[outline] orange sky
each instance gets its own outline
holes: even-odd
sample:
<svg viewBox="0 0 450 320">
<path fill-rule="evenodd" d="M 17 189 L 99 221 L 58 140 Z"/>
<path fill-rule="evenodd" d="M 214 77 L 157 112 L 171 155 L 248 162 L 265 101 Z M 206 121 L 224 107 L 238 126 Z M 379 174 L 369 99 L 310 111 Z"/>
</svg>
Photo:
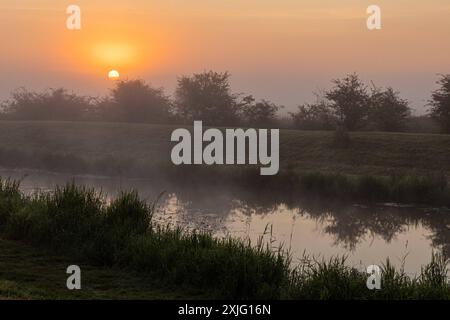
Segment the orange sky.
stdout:
<svg viewBox="0 0 450 320">
<path fill-rule="evenodd" d="M 84 93 L 103 94 L 111 83 L 105 76 L 110 69 L 118 69 L 124 78 L 142 78 L 156 85 L 166 86 L 169 92 L 173 89 L 177 75 L 212 69 L 232 72 L 235 91 L 251 93 L 284 104 L 289 108 L 312 99 L 311 91 L 329 87 L 329 80 L 356 71 L 366 80 L 373 79 L 378 85 L 393 85 L 417 107 L 423 105 L 434 85 L 437 73 L 450 73 L 450 0 L 374 0 L 370 1 L 356 0 L 160 0 L 117 1 L 113 4 L 106 0 L 20 0 L 0 0 L 0 71 L 0 99 L 5 98 L 12 89 L 21 86 L 37 89 L 58 86 L 65 86 Z M 80 5 L 82 12 L 82 31 L 70 31 L 65 28 L 66 8 L 70 4 Z M 382 10 L 382 31 L 368 31 L 366 27 L 366 7 L 371 4 L 378 4 Z"/>
</svg>

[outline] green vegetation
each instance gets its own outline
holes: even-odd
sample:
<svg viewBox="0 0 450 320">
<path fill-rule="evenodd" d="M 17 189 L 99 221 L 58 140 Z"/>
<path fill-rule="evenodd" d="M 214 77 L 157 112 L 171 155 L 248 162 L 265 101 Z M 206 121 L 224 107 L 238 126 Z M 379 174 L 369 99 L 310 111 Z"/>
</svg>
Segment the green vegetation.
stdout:
<svg viewBox="0 0 450 320">
<path fill-rule="evenodd" d="M 280 253 L 273 253 L 262 246 L 256 249 L 247 244 L 231 239 L 213 239 L 210 235 L 201 233 L 185 233 L 178 229 L 172 230 L 151 224 L 152 208 L 138 198 L 136 192 L 124 193 L 107 206 L 103 196 L 92 190 L 70 184 L 63 188 L 58 188 L 51 193 L 42 193 L 27 197 L 19 192 L 17 183 L 7 180 L 0 183 L 0 216 L 2 220 L 1 231 L 9 239 L 19 240 L 79 259 L 87 260 L 98 265 L 109 266 L 116 266 L 140 272 L 167 285 L 174 285 L 208 291 L 212 297 L 275 298 L 281 295 L 282 282 L 286 281 L 287 262 Z"/>
<path fill-rule="evenodd" d="M 37 248 L 70 257 L 70 261 L 82 261 L 106 270 L 95 271 L 101 273 L 114 268 L 138 274 L 149 279 L 148 283 L 170 288 L 176 287 L 183 292 L 202 292 L 210 298 L 263 299 L 431 299 L 450 299 L 450 287 L 447 281 L 447 262 L 441 255 L 434 255 L 432 260 L 417 278 L 410 278 L 401 271 L 397 271 L 387 262 L 384 268 L 382 291 L 372 292 L 366 288 L 366 275 L 354 268 L 345 264 L 345 259 L 317 260 L 307 257 L 297 266 L 292 266 L 289 255 L 281 248 L 273 251 L 263 237 L 253 246 L 249 242 L 228 238 L 217 239 L 204 232 L 186 232 L 180 229 L 169 229 L 152 222 L 153 208 L 138 198 L 137 192 L 125 192 L 107 204 L 103 195 L 93 190 L 69 184 L 47 193 L 38 193 L 28 196 L 21 193 L 16 182 L 4 179 L 0 183 L 0 230 L 2 237 L 26 243 Z M 18 284 L 26 279 L 14 276 L 14 271 L 2 271 L 1 276 L 0 295 L 31 298 L 58 295 L 60 291 L 48 292 L 37 283 L 24 287 Z M 105 296 L 114 297 L 121 296 L 116 292 L 98 293 L 94 288 L 101 280 L 93 272 L 91 281 L 85 284 L 93 290 L 83 293 L 93 298 Z M 21 268 L 33 267 L 29 260 Z M 146 290 L 145 280 L 141 287 Z M 62 292 L 62 297 L 69 297 Z"/>
<path fill-rule="evenodd" d="M 0 239 L 0 300 L 5 299 L 181 299 L 206 298 L 198 292 L 192 291 L 182 291 L 174 287 L 167 287 L 163 288 L 150 278 L 143 275 L 113 268 L 101 267 L 77 260 L 82 269 L 82 290 L 68 290 L 66 286 L 66 268 L 74 263 L 73 259 L 60 255 L 56 255 L 48 250 L 38 248 L 15 241 Z"/>
<path fill-rule="evenodd" d="M 296 128 L 305 129 L 326 129 L 330 130 L 341 128 L 351 131 L 362 129 L 374 131 L 388 131 L 392 132 L 404 130 L 407 123 L 411 121 L 409 102 L 401 98 L 399 92 L 395 91 L 392 87 L 384 88 L 377 87 L 372 83 L 370 88 L 365 84 L 361 80 L 357 74 L 350 74 L 341 79 L 336 79 L 332 80 L 333 85 L 332 89 L 316 95 L 316 102 L 312 104 L 308 104 L 300 105 L 297 112 L 291 114 L 293 120 Z"/>
<path fill-rule="evenodd" d="M 450 74 L 445 75 L 441 75 L 437 83 L 440 87 L 432 93 L 432 98 L 430 102 L 431 108 L 431 116 L 439 123 L 441 127 L 443 132 L 450 133 Z"/>
<path fill-rule="evenodd" d="M 75 171 L 77 162 L 86 166 L 83 170 L 101 169 L 94 166 L 101 164 L 110 170 L 120 166 L 123 171 L 130 170 L 134 167 L 156 165 L 170 162 L 170 133 L 179 126 L 118 123 L 70 122 L 9 121 L 2 121 L 0 127 L 1 165 L 13 166 L 18 159 L 17 167 L 24 166 L 47 169 L 66 167 L 69 171 L 72 160 Z M 348 174 L 368 175 L 413 174 L 442 173 L 450 177 L 450 135 L 365 132 L 350 133 L 351 140 L 348 149 L 335 146 L 333 132 L 318 131 L 280 130 L 280 163 L 284 168 L 293 167 L 301 171 L 318 171 Z M 64 164 L 58 165 L 59 160 Z"/>
<path fill-rule="evenodd" d="M 171 144 L 169 137 L 175 126 L 119 123 L 69 122 L 20 122 L 4 121 L 0 127 L 0 165 L 12 168 L 31 168 L 62 172 L 99 174 L 179 180 L 180 174 L 184 183 L 228 183 L 261 189 L 262 185 L 270 189 L 285 193 L 289 191 L 294 196 L 300 192 L 307 192 L 334 197 L 363 200 L 412 202 L 419 202 L 449 205 L 450 201 L 449 180 L 450 172 L 450 135 L 361 132 L 350 133 L 350 139 L 346 148 L 338 145 L 332 132 L 316 131 L 281 130 L 280 139 L 280 173 L 273 177 L 260 177 L 256 167 L 217 166 L 207 167 L 176 167 L 170 163 Z"/>
<path fill-rule="evenodd" d="M 443 175 L 413 176 L 409 175 L 403 176 L 374 176 L 366 175 L 360 176 L 336 174 L 326 174 L 314 172 L 312 173 L 302 173 L 297 175 L 293 175 L 296 180 L 290 179 L 293 188 L 297 187 L 305 192 L 322 195 L 328 197 L 337 197 L 343 200 L 351 201 L 357 200 L 380 201 L 391 201 L 403 203 L 429 203 L 446 205 L 450 204 L 450 190 L 447 179 Z M 289 172 L 285 172 L 286 179 L 289 179 Z"/>
<path fill-rule="evenodd" d="M 388 260 L 382 266 L 381 290 L 368 291 L 366 284 L 368 275 L 360 272 L 345 264 L 345 258 L 334 257 L 327 261 L 318 261 L 312 258 L 306 257 L 300 266 L 292 273 L 288 296 L 295 299 L 367 299 L 400 300 L 412 299 L 416 300 L 429 299 L 450 299 L 450 287 L 447 276 L 448 270 L 448 261 L 439 255 L 434 254 L 430 263 L 422 268 L 421 274 L 416 278 L 412 278 L 405 274 L 403 270 L 396 270 Z"/>
</svg>

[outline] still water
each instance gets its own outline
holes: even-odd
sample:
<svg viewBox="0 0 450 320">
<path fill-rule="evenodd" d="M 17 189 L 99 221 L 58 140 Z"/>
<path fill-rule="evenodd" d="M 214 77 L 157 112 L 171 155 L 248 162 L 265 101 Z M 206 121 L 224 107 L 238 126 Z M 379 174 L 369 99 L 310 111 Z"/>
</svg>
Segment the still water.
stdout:
<svg viewBox="0 0 450 320">
<path fill-rule="evenodd" d="M 0 176 L 21 179 L 21 188 L 26 194 L 38 190 L 48 190 L 71 181 L 101 190 L 107 197 L 114 197 L 121 190 L 137 189 L 141 197 L 151 203 L 164 191 L 157 204 L 157 209 L 154 218 L 157 222 L 190 229 L 207 230 L 218 236 L 230 235 L 256 242 L 263 234 L 275 249 L 281 244 L 292 252 L 294 263 L 305 254 L 325 259 L 338 255 L 346 255 L 348 263 L 360 269 L 371 264 L 382 264 L 388 257 L 392 263 L 398 266 L 404 265 L 405 271 L 412 275 L 419 271 L 421 266 L 430 261 L 432 251 L 442 251 L 450 256 L 450 209 L 423 207 L 408 205 L 386 204 L 367 205 L 354 203 L 344 204 L 323 199 L 297 198 L 288 195 L 274 197 L 223 188 L 219 185 L 190 188 L 165 182 L 140 179 L 124 179 L 94 176 L 76 176 L 28 170 L 0 170 Z"/>
</svg>

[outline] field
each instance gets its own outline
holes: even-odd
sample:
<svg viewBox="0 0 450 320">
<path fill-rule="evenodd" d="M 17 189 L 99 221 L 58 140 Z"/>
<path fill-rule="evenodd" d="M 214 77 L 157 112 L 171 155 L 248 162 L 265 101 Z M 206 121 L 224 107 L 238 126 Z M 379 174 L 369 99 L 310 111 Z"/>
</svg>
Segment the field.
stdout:
<svg viewBox="0 0 450 320">
<path fill-rule="evenodd" d="M 333 132 L 280 130 L 280 172 L 277 176 L 263 178 L 259 176 L 259 166 L 188 166 L 174 166 L 170 160 L 171 147 L 170 136 L 176 126 L 119 123 L 71 122 L 6 122 L 0 124 L 0 166 L 11 168 L 30 168 L 62 172 L 99 174 L 106 175 L 170 179 L 187 183 L 230 183 L 248 188 L 258 188 L 259 193 L 262 186 L 282 192 L 305 192 L 353 200 L 357 199 L 383 201 L 428 203 L 450 205 L 449 179 L 450 175 L 450 135 L 361 132 L 350 133 L 350 144 L 346 148 L 336 144 Z"/>
<path fill-rule="evenodd" d="M 169 164 L 171 146 L 170 135 L 176 126 L 118 123 L 70 122 L 23 122 L 1 121 L 0 126 L 0 150 L 2 154 L 0 165 L 11 166 L 22 164 L 35 167 L 46 166 L 51 170 L 51 163 L 46 164 L 39 162 L 58 158 L 67 159 L 66 167 L 70 165 L 70 159 L 81 159 L 91 163 L 105 161 L 105 166 L 112 158 L 117 165 L 128 162 L 151 165 L 159 163 Z M 363 132 L 351 133 L 351 142 L 348 148 L 335 147 L 333 132 L 281 130 L 280 137 L 280 163 L 283 168 L 292 167 L 304 171 L 311 170 L 349 174 L 367 174 L 382 175 L 415 173 L 419 174 L 442 173 L 450 177 L 450 135 Z M 30 156 L 27 164 L 24 158 Z M 18 159 L 15 163 L 14 154 Z"/>
</svg>

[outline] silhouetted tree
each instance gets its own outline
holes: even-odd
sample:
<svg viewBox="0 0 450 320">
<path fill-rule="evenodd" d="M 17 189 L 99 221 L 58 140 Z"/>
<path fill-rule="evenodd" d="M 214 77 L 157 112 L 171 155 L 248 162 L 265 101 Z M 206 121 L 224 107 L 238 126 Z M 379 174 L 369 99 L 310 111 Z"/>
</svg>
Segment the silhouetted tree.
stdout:
<svg viewBox="0 0 450 320">
<path fill-rule="evenodd" d="M 300 129 L 307 130 L 330 130 L 335 127 L 336 119 L 330 106 L 329 102 L 325 99 L 321 93 L 315 93 L 316 98 L 316 102 L 311 104 L 305 104 L 298 106 L 298 111 L 294 113 L 289 113 L 292 119 L 295 127 Z"/>
<path fill-rule="evenodd" d="M 85 118 L 89 109 L 93 107 L 92 103 L 93 99 L 89 97 L 82 96 L 70 93 L 64 88 L 50 89 L 40 93 L 29 91 L 23 88 L 21 88 L 12 92 L 11 97 L 8 101 L 4 102 L 2 108 L 6 118 L 12 119 L 29 120 L 80 120 Z"/>
<path fill-rule="evenodd" d="M 298 111 L 290 114 L 294 122 L 294 127 L 305 130 L 328 130 L 333 129 L 334 125 L 334 117 L 331 112 L 329 108 L 325 105 L 321 104 L 306 104 L 298 106 Z"/>
<path fill-rule="evenodd" d="M 237 123 L 240 106 L 237 100 L 238 96 L 231 93 L 229 81 L 230 76 L 227 72 L 221 73 L 211 71 L 189 76 L 183 76 L 178 79 L 178 83 L 175 94 L 175 107 L 177 115 L 181 117 L 186 122 L 191 122 L 194 120 L 202 120 L 209 125 L 231 125 Z"/>
<path fill-rule="evenodd" d="M 450 134 L 450 74 L 446 75 L 442 75 L 440 79 L 436 83 L 441 86 L 432 93 L 432 98 L 429 104 L 432 108 L 431 109 L 431 115 L 440 125 L 443 131 Z"/>
<path fill-rule="evenodd" d="M 256 103 L 253 96 L 245 96 L 241 104 L 242 108 L 242 119 L 245 124 L 250 127 L 270 127 L 275 125 L 278 111 L 283 106 L 278 106 L 271 102 L 264 99 Z"/>
<path fill-rule="evenodd" d="M 345 128 L 349 130 L 356 130 L 362 126 L 367 114 L 369 97 L 367 93 L 367 89 L 356 74 L 351 74 L 342 79 L 333 80 L 334 86 L 331 90 L 325 93 L 325 98 L 330 101 L 330 106 L 334 111 L 340 124 Z"/>
<path fill-rule="evenodd" d="M 147 84 L 142 80 L 127 80 L 125 81 L 118 81 L 112 90 L 110 98 L 102 102 L 104 112 L 106 112 L 107 117 L 118 121 L 135 122 L 160 123 L 165 123 L 169 120 L 170 116 L 171 103 L 168 97 L 164 93 L 163 88 L 154 88 Z"/>
<path fill-rule="evenodd" d="M 375 87 L 372 91 L 370 98 L 368 120 L 370 124 L 374 129 L 382 131 L 398 131 L 404 128 L 406 120 L 410 115 L 410 110 L 408 101 L 399 97 L 399 93 L 395 91 L 390 87 L 385 90 Z"/>
</svg>

